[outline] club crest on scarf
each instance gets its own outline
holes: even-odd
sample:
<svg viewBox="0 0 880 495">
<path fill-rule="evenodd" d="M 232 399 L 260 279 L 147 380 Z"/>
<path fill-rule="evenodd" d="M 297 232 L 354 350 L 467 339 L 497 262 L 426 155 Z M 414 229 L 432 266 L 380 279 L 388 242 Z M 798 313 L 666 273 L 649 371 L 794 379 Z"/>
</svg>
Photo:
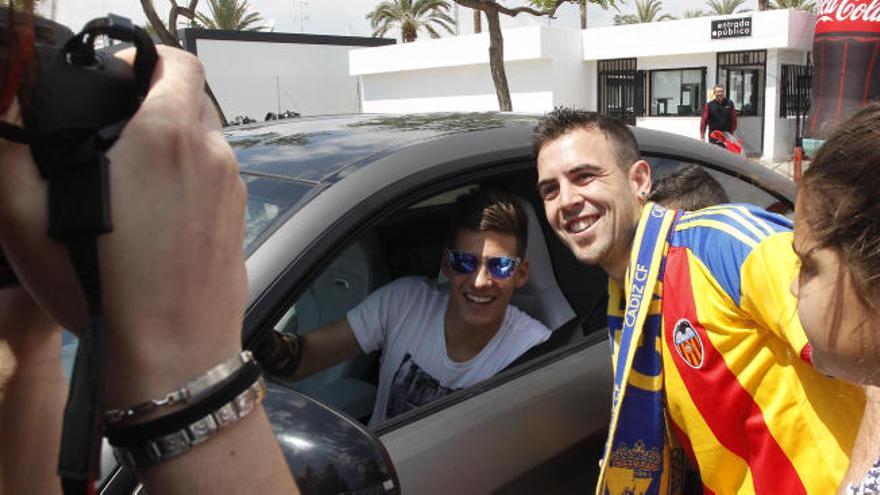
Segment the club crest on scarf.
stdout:
<svg viewBox="0 0 880 495">
<path fill-rule="evenodd" d="M 625 443 L 617 446 L 611 454 L 611 465 L 608 469 L 607 478 L 608 486 L 612 493 L 629 494 L 646 494 L 654 478 L 653 473 L 662 469 L 662 454 L 658 447 L 647 449 L 642 441 L 637 441 L 633 447 L 628 447 Z"/>
<path fill-rule="evenodd" d="M 686 319 L 680 319 L 675 326 L 673 336 L 676 352 L 690 368 L 699 369 L 702 367 L 704 360 L 704 348 L 700 337 L 690 322 Z"/>
</svg>

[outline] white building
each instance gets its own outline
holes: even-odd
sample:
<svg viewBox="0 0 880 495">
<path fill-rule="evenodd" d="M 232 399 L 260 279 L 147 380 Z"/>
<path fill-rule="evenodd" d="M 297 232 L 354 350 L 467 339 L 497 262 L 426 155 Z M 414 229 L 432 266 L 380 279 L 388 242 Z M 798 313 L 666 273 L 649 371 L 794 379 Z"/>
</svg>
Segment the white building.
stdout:
<svg viewBox="0 0 880 495">
<path fill-rule="evenodd" d="M 205 69 L 207 80 L 227 119 L 242 115 L 262 121 L 267 113 L 279 113 L 290 110 L 305 115 L 360 112 L 358 78 L 348 73 L 348 53 L 351 49 L 395 43 L 392 39 L 281 33 L 187 29 L 181 31 L 185 48 L 198 56 Z"/>
<path fill-rule="evenodd" d="M 797 126 L 796 103 L 803 109 L 809 90 L 808 68 L 815 16 L 791 9 L 579 30 L 554 28 L 538 25 L 504 30 L 504 58 L 514 111 L 523 112 L 545 112 L 559 105 L 574 106 L 619 115 L 634 124 L 698 138 L 701 109 L 716 82 L 724 85 L 740 112 L 737 134 L 744 139 L 747 153 L 773 161 L 788 159 L 794 146 Z M 498 106 L 488 64 L 488 37 L 487 33 L 354 50 L 349 53 L 349 72 L 361 80 L 361 105 L 363 112 L 479 111 L 497 110 Z"/>
</svg>

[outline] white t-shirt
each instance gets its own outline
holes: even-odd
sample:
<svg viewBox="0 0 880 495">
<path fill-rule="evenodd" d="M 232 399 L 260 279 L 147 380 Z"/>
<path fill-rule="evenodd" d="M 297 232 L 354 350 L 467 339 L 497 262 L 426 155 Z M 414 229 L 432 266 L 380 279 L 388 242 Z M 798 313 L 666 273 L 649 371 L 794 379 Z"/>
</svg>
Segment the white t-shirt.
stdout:
<svg viewBox="0 0 880 495">
<path fill-rule="evenodd" d="M 455 362 L 447 356 L 444 332 L 444 317 L 449 297 L 448 289 L 426 279 L 418 277 L 403 277 L 375 291 L 347 314 L 347 319 L 362 350 L 365 354 L 382 348 L 382 354 L 377 397 L 370 423 L 374 424 L 440 398 L 456 390 L 470 386 L 493 376 L 530 348 L 548 339 L 551 333 L 545 326 L 522 311 L 509 304 L 500 330 L 479 353 L 467 362 Z"/>
</svg>

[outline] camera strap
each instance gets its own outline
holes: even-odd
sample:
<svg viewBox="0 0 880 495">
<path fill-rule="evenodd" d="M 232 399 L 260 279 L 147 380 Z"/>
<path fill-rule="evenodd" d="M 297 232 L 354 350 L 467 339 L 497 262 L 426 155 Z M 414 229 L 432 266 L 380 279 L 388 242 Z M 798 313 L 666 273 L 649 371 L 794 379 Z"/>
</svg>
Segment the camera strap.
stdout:
<svg viewBox="0 0 880 495">
<path fill-rule="evenodd" d="M 24 111 L 24 128 L 0 123 L 0 136 L 13 141 L 30 145 L 31 153 L 41 174 L 49 183 L 49 236 L 65 245 L 87 301 L 91 325 L 81 332 L 65 410 L 58 470 L 65 494 L 90 494 L 95 492 L 94 482 L 99 476 L 103 425 L 106 343 L 97 237 L 112 231 L 109 185 L 109 160 L 106 154 L 147 92 L 158 56 L 150 36 L 126 18 L 111 15 L 88 23 L 79 34 L 69 39 L 36 81 L 31 109 Z M 100 61 L 95 56 L 94 41 L 101 35 L 136 44 L 133 79 L 95 70 L 125 63 L 116 59 Z M 99 92 L 103 90 L 113 94 L 116 100 L 101 93 L 97 111 L 85 115 L 72 104 L 57 99 L 64 91 Z M 51 80 L 51 75 L 64 80 L 68 88 Z"/>
</svg>

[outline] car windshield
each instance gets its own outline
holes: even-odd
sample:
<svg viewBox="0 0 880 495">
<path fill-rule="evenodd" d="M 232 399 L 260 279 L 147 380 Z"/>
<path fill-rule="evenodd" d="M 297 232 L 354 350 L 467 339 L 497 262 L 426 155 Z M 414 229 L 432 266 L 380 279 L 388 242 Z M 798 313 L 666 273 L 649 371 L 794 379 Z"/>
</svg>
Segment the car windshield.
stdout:
<svg viewBox="0 0 880 495">
<path fill-rule="evenodd" d="M 248 193 L 246 216 L 245 246 L 245 254 L 249 255 L 286 219 L 297 209 L 309 192 L 314 189 L 314 185 L 304 182 L 271 177 L 242 174 Z"/>
<path fill-rule="evenodd" d="M 248 256 L 288 218 L 305 202 L 309 192 L 316 188 L 313 184 L 279 178 L 241 174 L 247 188 L 248 196 L 246 213 L 245 252 Z M 74 334 L 65 331 L 62 343 L 62 361 L 65 377 L 70 378 L 78 344 L 78 340 Z"/>
</svg>

